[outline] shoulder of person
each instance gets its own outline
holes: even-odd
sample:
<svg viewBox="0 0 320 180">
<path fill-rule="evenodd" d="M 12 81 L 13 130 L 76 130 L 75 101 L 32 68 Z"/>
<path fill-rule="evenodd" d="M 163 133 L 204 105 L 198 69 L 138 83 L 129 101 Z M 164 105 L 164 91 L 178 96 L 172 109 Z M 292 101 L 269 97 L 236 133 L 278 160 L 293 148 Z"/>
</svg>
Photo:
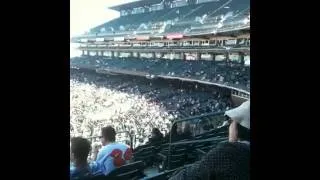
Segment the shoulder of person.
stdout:
<svg viewBox="0 0 320 180">
<path fill-rule="evenodd" d="M 247 144 L 239 142 L 222 142 L 218 144 L 216 148 L 218 150 L 227 151 L 225 150 L 230 150 L 243 149 L 250 150 L 250 146 Z"/>
</svg>

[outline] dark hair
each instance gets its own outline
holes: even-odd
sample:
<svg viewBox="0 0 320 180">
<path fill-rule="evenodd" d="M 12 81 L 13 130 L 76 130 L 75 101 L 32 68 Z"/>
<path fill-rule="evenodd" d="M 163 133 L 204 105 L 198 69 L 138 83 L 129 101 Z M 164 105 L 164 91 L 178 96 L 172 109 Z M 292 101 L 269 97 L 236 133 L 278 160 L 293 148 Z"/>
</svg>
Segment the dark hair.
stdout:
<svg viewBox="0 0 320 180">
<path fill-rule="evenodd" d="M 156 135 L 156 137 L 161 138 L 163 138 L 163 135 L 158 128 L 153 128 L 152 131 L 152 133 Z"/>
<path fill-rule="evenodd" d="M 114 142 L 115 140 L 116 133 L 114 128 L 110 126 L 108 126 L 103 128 L 102 129 L 102 137 L 111 142 Z"/>
<path fill-rule="evenodd" d="M 189 123 L 186 123 L 183 130 L 183 133 L 193 133 L 191 131 L 191 127 Z"/>
<path fill-rule="evenodd" d="M 242 126 L 238 123 L 237 124 L 238 134 L 238 138 L 241 140 L 245 140 L 250 142 L 250 129 L 248 129 Z"/>
<path fill-rule="evenodd" d="M 86 161 L 89 153 L 91 149 L 91 147 L 90 143 L 87 139 L 80 137 L 75 137 L 71 139 L 71 151 L 74 155 L 75 160 Z"/>
<path fill-rule="evenodd" d="M 171 136 L 175 136 L 179 133 L 177 133 L 177 129 L 178 127 L 176 122 L 172 127 L 171 132 Z"/>
</svg>

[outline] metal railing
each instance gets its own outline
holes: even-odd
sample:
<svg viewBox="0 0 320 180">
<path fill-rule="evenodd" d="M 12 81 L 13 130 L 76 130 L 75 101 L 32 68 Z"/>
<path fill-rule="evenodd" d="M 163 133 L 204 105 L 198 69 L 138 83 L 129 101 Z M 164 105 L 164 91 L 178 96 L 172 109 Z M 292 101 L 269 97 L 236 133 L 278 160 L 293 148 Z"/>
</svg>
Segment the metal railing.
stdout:
<svg viewBox="0 0 320 180">
<path fill-rule="evenodd" d="M 196 142 L 199 142 L 199 140 L 195 141 L 186 141 L 182 142 L 172 143 L 172 130 L 174 125 L 178 123 L 183 122 L 190 121 L 195 119 L 199 119 L 203 117 L 214 116 L 220 116 L 224 114 L 224 110 L 223 112 L 219 112 L 204 114 L 205 115 L 194 116 L 178 120 L 175 120 L 171 125 L 169 135 L 169 139 L 168 156 L 168 166 L 170 170 L 170 161 L 171 151 L 171 147 L 172 145 L 185 144 Z M 200 140 L 202 141 L 200 142 L 205 141 L 203 142 L 212 140 L 211 139 L 207 140 Z"/>
</svg>

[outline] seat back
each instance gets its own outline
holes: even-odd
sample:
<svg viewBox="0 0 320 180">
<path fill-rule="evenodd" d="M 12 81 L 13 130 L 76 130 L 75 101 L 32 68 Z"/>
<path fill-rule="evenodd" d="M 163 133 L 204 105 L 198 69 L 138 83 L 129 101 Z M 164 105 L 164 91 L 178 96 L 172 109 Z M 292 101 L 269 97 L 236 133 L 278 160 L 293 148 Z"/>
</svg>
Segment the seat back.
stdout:
<svg viewBox="0 0 320 180">
<path fill-rule="evenodd" d="M 155 175 L 148 177 L 143 178 L 142 180 L 166 180 L 170 178 L 170 176 L 177 170 L 182 168 L 176 168 L 178 169 L 167 170 L 163 172 L 155 174 Z"/>
<path fill-rule="evenodd" d="M 154 146 L 150 146 L 150 147 L 143 148 L 138 151 L 136 151 L 133 155 L 134 162 L 135 161 L 142 161 L 146 163 L 147 165 L 151 165 L 153 161 L 153 159 L 155 155 L 155 150 Z"/>
<path fill-rule="evenodd" d="M 136 162 L 121 166 L 122 167 L 117 168 L 111 172 L 111 173 L 106 176 L 106 179 L 125 179 L 123 180 L 132 179 L 138 179 L 144 177 L 143 171 L 144 167 L 144 163 L 142 161 L 138 161 Z"/>
</svg>

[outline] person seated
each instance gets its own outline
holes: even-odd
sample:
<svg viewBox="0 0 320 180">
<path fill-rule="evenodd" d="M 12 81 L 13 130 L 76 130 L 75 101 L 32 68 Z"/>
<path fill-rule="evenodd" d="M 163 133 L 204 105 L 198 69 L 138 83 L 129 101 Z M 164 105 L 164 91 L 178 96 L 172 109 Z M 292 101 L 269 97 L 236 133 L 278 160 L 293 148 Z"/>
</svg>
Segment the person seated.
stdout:
<svg viewBox="0 0 320 180">
<path fill-rule="evenodd" d="M 189 123 L 185 123 L 183 128 L 181 122 L 178 126 L 178 123 L 175 123 L 172 127 L 172 128 L 169 134 L 164 138 L 165 140 L 165 141 L 169 142 L 170 140 L 170 134 L 171 132 L 171 142 L 174 142 L 187 139 L 191 139 L 192 138 L 192 134 L 191 130 L 190 125 Z"/>
<path fill-rule="evenodd" d="M 191 128 L 189 123 L 185 123 L 181 133 L 179 135 L 179 140 L 191 139 L 193 137 L 192 135 Z"/>
<path fill-rule="evenodd" d="M 97 163 L 93 162 L 89 164 L 87 161 L 88 156 L 91 149 L 90 143 L 88 140 L 81 137 L 75 137 L 71 139 L 71 145 L 70 158 L 71 162 L 70 167 L 70 179 L 77 179 L 91 176 L 100 174 L 101 172 Z"/>
<path fill-rule="evenodd" d="M 132 156 L 132 150 L 128 145 L 121 143 L 114 142 L 116 141 L 116 133 L 114 128 L 110 126 L 106 127 L 102 128 L 101 132 L 102 136 L 101 137 L 101 141 L 103 146 L 99 151 L 96 156 L 96 161 L 99 165 L 100 169 L 103 173 L 105 175 L 109 174 L 110 172 L 119 167 L 126 164 L 131 160 Z"/>
<path fill-rule="evenodd" d="M 229 142 L 219 143 L 216 148 L 208 152 L 200 161 L 196 162 L 191 165 L 187 166 L 173 175 L 169 180 L 180 180 L 184 179 L 193 180 L 197 179 L 206 180 L 213 179 L 217 180 L 222 179 L 234 179 L 245 180 L 250 179 L 249 174 L 250 176 L 250 101 L 243 102 L 243 104 L 236 108 L 225 112 L 225 115 L 229 117 L 230 126 L 229 127 Z"/>
<path fill-rule="evenodd" d="M 157 144 L 162 142 L 163 140 L 163 135 L 158 128 L 153 128 L 152 130 L 152 134 L 151 138 L 149 138 L 148 144 Z"/>
<path fill-rule="evenodd" d="M 174 142 L 180 140 L 179 138 L 178 131 L 178 126 L 176 122 L 172 127 L 170 132 L 166 135 L 164 139 L 165 139 L 166 142 L 170 142 L 170 135 L 171 137 L 171 142 Z"/>
</svg>

